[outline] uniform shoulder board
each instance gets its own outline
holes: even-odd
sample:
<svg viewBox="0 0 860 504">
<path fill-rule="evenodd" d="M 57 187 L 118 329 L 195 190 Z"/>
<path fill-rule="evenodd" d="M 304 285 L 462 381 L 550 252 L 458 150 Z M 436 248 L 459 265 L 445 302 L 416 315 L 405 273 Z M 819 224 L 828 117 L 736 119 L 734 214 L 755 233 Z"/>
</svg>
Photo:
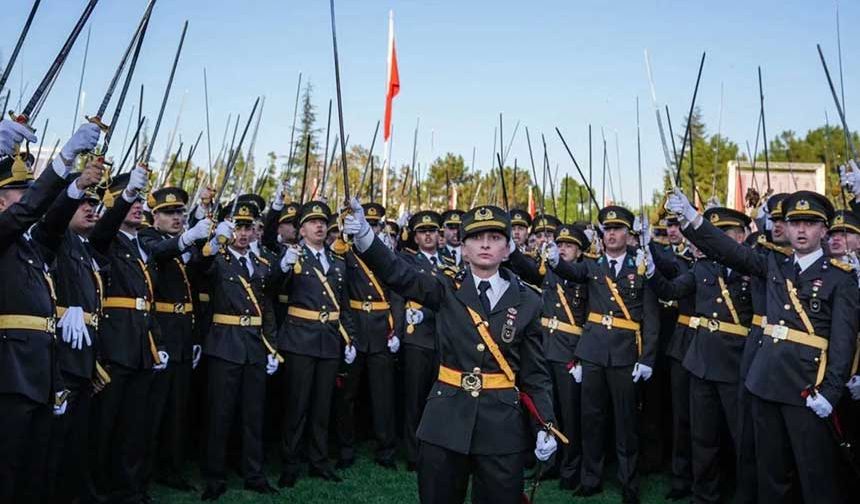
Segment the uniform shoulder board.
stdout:
<svg viewBox="0 0 860 504">
<path fill-rule="evenodd" d="M 602 256 L 599 254 L 595 254 L 588 252 L 584 252 L 583 255 L 588 258 L 594 260 L 596 260 L 600 258 Z"/>
<path fill-rule="evenodd" d="M 519 280 L 520 288 L 522 291 L 526 288 L 530 289 L 536 293 L 536 294 L 541 295 L 542 293 L 542 289 L 537 286 L 534 285 L 524 281 L 521 279 Z"/>
<path fill-rule="evenodd" d="M 843 261 L 834 258 L 830 258 L 830 263 L 834 266 L 847 272 L 851 272 L 853 271 L 853 267 L 849 264 Z"/>
<path fill-rule="evenodd" d="M 261 256 L 258 256 L 258 258 L 259 262 L 267 266 L 270 266 L 270 261 L 267 259 Z"/>
<path fill-rule="evenodd" d="M 786 256 L 790 256 L 794 253 L 790 247 L 786 247 L 780 246 L 768 241 L 764 235 L 760 235 L 757 239 L 757 244 L 769 250 L 774 251 Z"/>
<path fill-rule="evenodd" d="M 342 255 L 337 254 L 333 252 L 332 251 L 332 256 L 336 259 L 343 261 L 345 260 L 344 256 Z"/>
</svg>

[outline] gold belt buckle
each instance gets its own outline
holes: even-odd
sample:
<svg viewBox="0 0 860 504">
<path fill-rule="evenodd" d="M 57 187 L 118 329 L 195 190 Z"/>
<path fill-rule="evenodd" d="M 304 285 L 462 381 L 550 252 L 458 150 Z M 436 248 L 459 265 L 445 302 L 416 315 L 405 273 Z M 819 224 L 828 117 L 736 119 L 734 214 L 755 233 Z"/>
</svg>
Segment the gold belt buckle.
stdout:
<svg viewBox="0 0 860 504">
<path fill-rule="evenodd" d="M 613 326 L 613 316 L 611 315 L 603 315 L 601 320 L 601 324 L 605 326 L 608 330 L 611 330 Z"/>
<path fill-rule="evenodd" d="M 482 390 L 483 387 L 481 374 L 477 373 L 462 373 L 461 378 L 461 388 L 466 391 L 471 392 L 475 395 Z"/>
<path fill-rule="evenodd" d="M 372 312 L 372 302 L 370 301 L 364 301 L 362 305 L 362 308 L 365 312 L 370 313 Z"/>
<path fill-rule="evenodd" d="M 319 314 L 319 321 L 322 323 L 327 323 L 330 317 L 330 313 L 327 311 L 320 311 Z"/>
<path fill-rule="evenodd" d="M 173 310 L 174 314 L 185 314 L 185 304 L 183 303 L 174 303 Z"/>
<path fill-rule="evenodd" d="M 774 325 L 771 336 L 776 340 L 786 340 L 788 336 L 789 330 L 788 326 Z"/>
<path fill-rule="evenodd" d="M 720 329 L 719 328 L 719 321 L 718 321 L 714 319 L 709 319 L 708 322 L 708 328 L 710 332 L 715 332 Z"/>
<path fill-rule="evenodd" d="M 57 321 L 56 319 L 52 317 L 53 318 L 48 318 L 46 322 L 46 332 L 51 333 L 53 333 L 52 334 L 56 332 L 56 325 Z"/>
<path fill-rule="evenodd" d="M 239 322 L 241 327 L 247 327 L 251 325 L 251 317 L 247 315 L 243 315 L 239 317 Z"/>
<path fill-rule="evenodd" d="M 548 327 L 550 331 L 554 331 L 558 329 L 559 323 L 558 319 L 554 316 L 553 318 L 549 320 Z"/>
<path fill-rule="evenodd" d="M 698 328 L 701 323 L 701 318 L 699 317 L 690 317 L 689 328 L 694 329 Z"/>
<path fill-rule="evenodd" d="M 135 298 L 135 309 L 139 311 L 146 311 L 146 300 L 142 298 Z"/>
</svg>

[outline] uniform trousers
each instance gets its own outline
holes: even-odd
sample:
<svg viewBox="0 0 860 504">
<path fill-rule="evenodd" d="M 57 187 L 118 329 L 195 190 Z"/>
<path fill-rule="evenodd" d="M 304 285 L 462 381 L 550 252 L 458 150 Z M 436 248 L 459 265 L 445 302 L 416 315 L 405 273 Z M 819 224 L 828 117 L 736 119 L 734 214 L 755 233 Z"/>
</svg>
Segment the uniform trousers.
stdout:
<svg viewBox="0 0 860 504">
<path fill-rule="evenodd" d="M 520 504 L 523 498 L 525 453 L 518 453 L 497 455 L 462 454 L 437 445 L 422 442 L 419 449 L 418 474 L 419 497 L 422 504 L 452 504 L 464 502 L 470 478 L 472 484 L 471 499 L 474 504 Z"/>
<path fill-rule="evenodd" d="M 434 351 L 411 345 L 404 345 L 402 352 L 404 363 L 404 440 L 407 462 L 417 464 L 419 448 L 419 443 L 417 439 L 417 431 L 428 395 L 438 374 L 438 365 Z"/>
</svg>

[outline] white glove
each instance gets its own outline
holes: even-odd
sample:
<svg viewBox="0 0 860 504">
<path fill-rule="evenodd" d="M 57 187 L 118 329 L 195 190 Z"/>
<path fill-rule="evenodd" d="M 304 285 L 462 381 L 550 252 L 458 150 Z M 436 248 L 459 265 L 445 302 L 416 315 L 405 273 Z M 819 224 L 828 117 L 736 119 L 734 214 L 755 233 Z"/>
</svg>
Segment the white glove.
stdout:
<svg viewBox="0 0 860 504">
<path fill-rule="evenodd" d="M 180 248 L 182 250 L 192 245 L 196 241 L 208 238 L 210 228 L 212 224 L 211 220 L 207 218 L 199 221 L 192 227 L 181 234 L 179 242 Z"/>
<path fill-rule="evenodd" d="M 53 416 L 61 416 L 65 414 L 68 404 L 67 399 L 63 399 L 62 403 L 58 405 L 55 403 L 53 407 Z M 58 398 L 66 391 L 55 392 L 55 397 Z"/>
<path fill-rule="evenodd" d="M 390 235 L 383 230 L 377 236 L 384 245 L 390 250 L 395 251 L 395 245 L 394 241 Z"/>
<path fill-rule="evenodd" d="M 412 214 L 407 211 L 403 211 L 405 212 L 401 213 L 397 220 L 397 224 L 399 227 L 401 229 L 408 224 L 409 219 L 410 219 Z"/>
<path fill-rule="evenodd" d="M 347 364 L 352 364 L 356 357 L 356 348 L 351 344 L 346 346 L 344 352 L 344 362 Z"/>
<path fill-rule="evenodd" d="M 651 228 L 649 221 L 646 218 L 640 233 L 640 243 L 642 247 L 646 247 L 649 245 L 651 238 L 650 234 Z"/>
<path fill-rule="evenodd" d="M 840 180 L 841 185 L 847 187 L 856 197 L 860 192 L 860 169 L 858 169 L 857 165 L 853 160 L 849 160 L 849 166 L 839 166 Z"/>
<path fill-rule="evenodd" d="M 149 172 L 145 167 L 138 165 L 131 172 L 128 184 L 126 188 L 126 192 L 131 195 L 135 195 L 147 186 Z"/>
<path fill-rule="evenodd" d="M 281 260 L 280 265 L 282 272 L 286 273 L 295 265 L 299 258 L 300 254 L 299 248 L 295 246 L 289 246 L 286 250 L 284 255 Z"/>
<path fill-rule="evenodd" d="M 399 338 L 395 335 L 392 336 L 392 337 L 388 339 L 387 345 L 391 353 L 397 353 L 400 347 L 400 342 Z"/>
<path fill-rule="evenodd" d="M 359 252 L 364 252 L 372 245 L 373 237 L 370 226 L 365 217 L 363 209 L 357 199 L 353 197 L 350 201 L 351 214 L 346 215 L 344 219 L 343 232 L 354 237 L 354 242 Z"/>
<path fill-rule="evenodd" d="M 557 449 L 557 443 L 554 436 L 552 434 L 548 434 L 545 430 L 540 430 L 537 434 L 536 446 L 534 452 L 537 459 L 542 462 L 546 461 L 554 454 Z"/>
<path fill-rule="evenodd" d="M 81 153 L 92 151 L 96 146 L 100 138 L 101 130 L 96 124 L 88 122 L 81 125 L 78 129 L 63 147 L 60 153 L 63 159 L 67 161 L 72 161 Z"/>
<path fill-rule="evenodd" d="M 285 179 L 284 183 L 278 185 L 271 204 L 271 209 L 279 213 L 285 206 L 284 201 L 284 195 L 287 183 Z"/>
<path fill-rule="evenodd" d="M 582 369 L 581 364 L 577 362 L 574 366 L 572 366 L 568 372 L 573 378 L 576 383 L 581 383 L 582 379 Z"/>
<path fill-rule="evenodd" d="M 31 143 L 36 143 L 38 140 L 34 133 L 28 127 L 24 125 L 8 119 L 0 120 L 0 155 L 13 155 L 17 147 L 25 140 Z"/>
<path fill-rule="evenodd" d="M 233 222 L 227 221 L 221 221 L 217 226 L 215 232 L 216 237 L 224 237 L 227 241 L 232 240 L 233 236 L 233 231 L 235 226 Z"/>
<path fill-rule="evenodd" d="M 268 354 L 267 357 L 266 374 L 271 376 L 276 372 L 279 366 L 279 363 L 275 355 L 271 354 Z"/>
<path fill-rule="evenodd" d="M 422 323 L 424 319 L 424 315 L 422 311 L 418 309 L 411 308 L 407 308 L 405 317 L 407 324 L 414 325 L 418 325 Z"/>
<path fill-rule="evenodd" d="M 57 323 L 57 327 L 63 328 L 62 338 L 65 343 L 70 343 L 73 349 L 82 349 L 82 342 L 86 340 L 87 346 L 91 346 L 92 343 L 86 328 L 83 309 L 78 306 L 73 306 L 68 308 L 64 314 Z"/>
<path fill-rule="evenodd" d="M 655 264 L 649 250 L 641 248 L 637 250 L 636 262 L 637 268 L 644 264 L 645 266 L 645 273 L 647 278 L 651 278 L 655 272 Z"/>
<path fill-rule="evenodd" d="M 192 347 L 192 369 L 196 369 L 200 362 L 202 355 L 202 349 L 201 345 L 195 344 Z"/>
<path fill-rule="evenodd" d="M 204 206 L 201 201 L 197 206 L 196 206 L 194 214 L 195 219 L 200 220 L 201 220 L 207 217 L 208 213 L 208 208 Z"/>
<path fill-rule="evenodd" d="M 698 215 L 695 208 L 690 203 L 688 199 L 681 191 L 676 189 L 676 190 L 670 193 L 667 199 L 666 208 L 671 212 L 678 215 L 684 219 L 689 223 L 693 222 Z"/>
<path fill-rule="evenodd" d="M 545 249 L 545 253 L 546 259 L 550 266 L 554 268 L 558 265 L 559 261 L 559 250 L 555 242 L 552 241 L 544 245 Z"/>
<path fill-rule="evenodd" d="M 648 380 L 651 377 L 653 370 L 651 367 L 640 363 L 636 363 L 632 372 L 633 382 L 635 383 L 642 379 L 643 382 Z"/>
<path fill-rule="evenodd" d="M 168 363 L 169 359 L 169 354 L 165 351 L 160 350 L 157 352 L 159 357 L 160 363 L 153 365 L 153 369 L 157 371 L 161 371 L 167 368 Z"/>
<path fill-rule="evenodd" d="M 853 375 L 846 385 L 849 390 L 851 396 L 855 401 L 860 399 L 860 375 Z"/>
<path fill-rule="evenodd" d="M 832 412 L 832 406 L 826 398 L 821 394 L 809 394 L 806 399 L 806 406 L 813 410 L 819 418 L 827 418 Z"/>
</svg>

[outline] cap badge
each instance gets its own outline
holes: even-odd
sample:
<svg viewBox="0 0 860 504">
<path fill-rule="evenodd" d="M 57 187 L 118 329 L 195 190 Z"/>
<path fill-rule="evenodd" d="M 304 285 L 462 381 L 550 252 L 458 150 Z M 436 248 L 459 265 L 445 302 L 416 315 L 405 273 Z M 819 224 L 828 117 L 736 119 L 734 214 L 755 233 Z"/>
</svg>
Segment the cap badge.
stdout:
<svg viewBox="0 0 860 504">
<path fill-rule="evenodd" d="M 607 212 L 606 218 L 609 219 L 616 219 L 617 217 L 617 216 L 616 212 L 611 210 L 612 211 Z"/>
<path fill-rule="evenodd" d="M 714 223 L 719 222 L 720 218 L 721 217 L 717 214 L 715 213 L 710 216 L 710 222 Z"/>
<path fill-rule="evenodd" d="M 475 213 L 475 221 L 482 221 L 489 220 L 493 218 L 493 214 L 492 210 L 486 207 L 478 209 Z M 454 221 L 454 220 L 459 221 L 459 217 L 455 213 L 451 220 Z"/>
<path fill-rule="evenodd" d="M 177 200 L 175 195 L 173 194 L 167 194 L 165 198 L 165 202 L 168 203 L 175 203 Z"/>
<path fill-rule="evenodd" d="M 808 201 L 806 200 L 798 200 L 796 204 L 795 205 L 795 209 L 799 211 L 805 211 L 810 209 L 810 205 Z"/>
</svg>

